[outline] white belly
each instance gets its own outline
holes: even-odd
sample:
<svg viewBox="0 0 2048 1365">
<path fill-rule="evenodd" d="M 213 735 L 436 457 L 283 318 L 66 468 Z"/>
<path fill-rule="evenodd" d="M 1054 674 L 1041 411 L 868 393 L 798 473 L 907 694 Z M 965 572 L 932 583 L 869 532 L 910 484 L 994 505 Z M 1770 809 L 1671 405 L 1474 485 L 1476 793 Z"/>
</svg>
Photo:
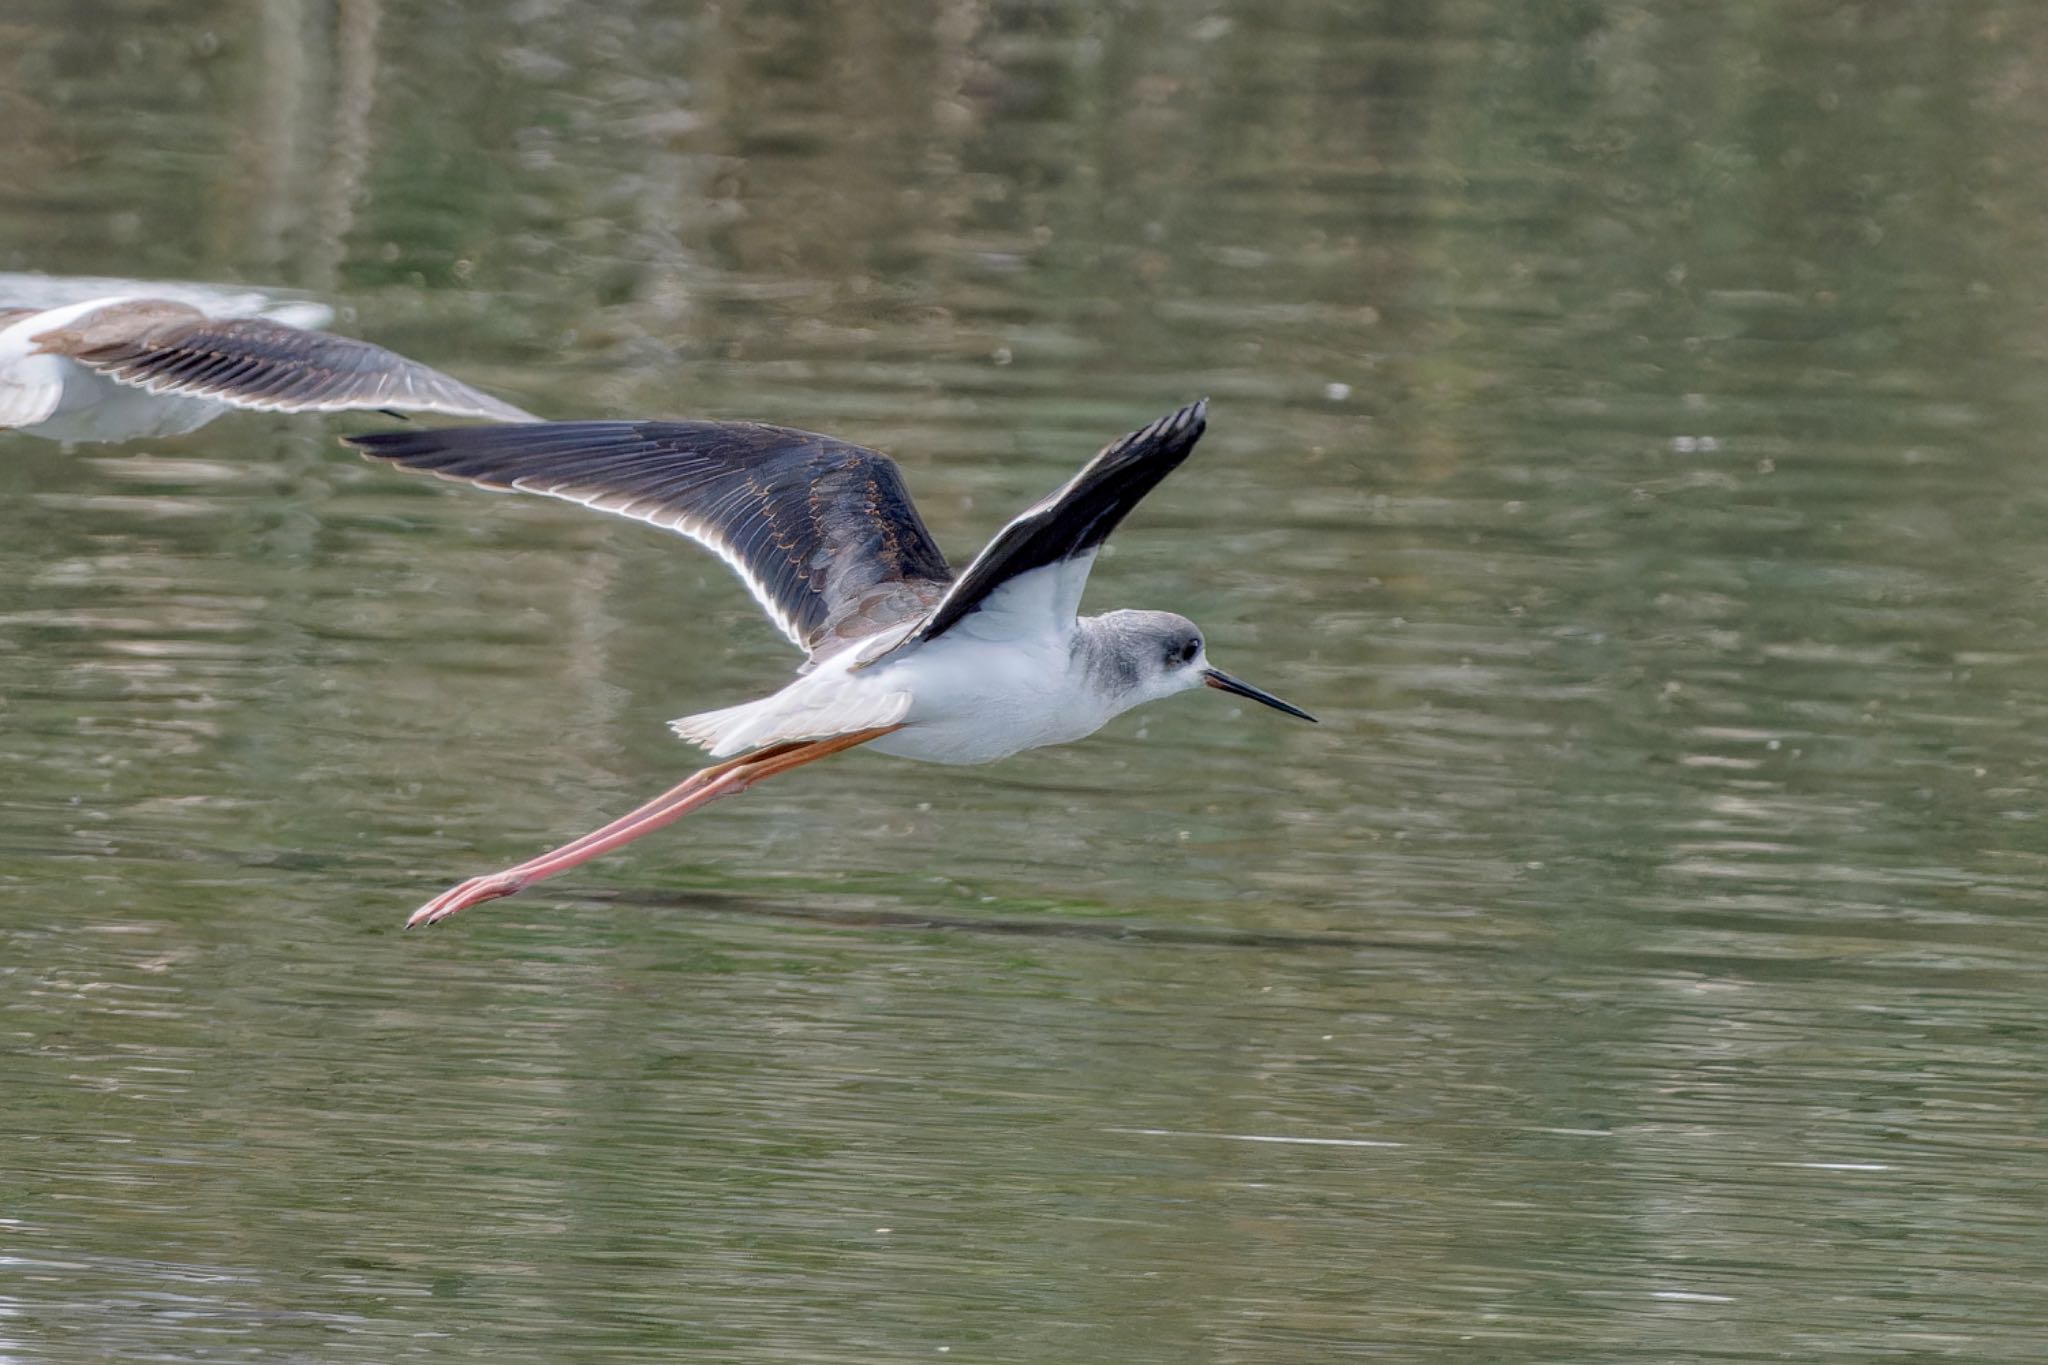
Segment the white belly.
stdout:
<svg viewBox="0 0 2048 1365">
<path fill-rule="evenodd" d="M 1032 648 L 1020 648 L 1015 641 L 992 643 L 963 635 L 949 635 L 920 648 L 899 663 L 880 664 L 868 672 L 911 692 L 914 698 L 902 729 L 871 742 L 870 748 L 892 755 L 936 763 L 975 764 L 993 761 L 1032 748 L 1069 742 L 1095 732 L 1117 712 L 1080 684 L 1067 643 L 1052 636 Z"/>
<path fill-rule="evenodd" d="M 64 365 L 63 396 L 55 412 L 43 422 L 23 429 L 25 433 L 59 441 L 112 442 L 148 437 L 185 435 L 231 410 L 228 405 L 207 399 L 178 395 L 157 395 L 107 378 L 83 366 L 67 361 L 55 362 Z M 55 357 L 38 357 L 53 362 Z"/>
</svg>

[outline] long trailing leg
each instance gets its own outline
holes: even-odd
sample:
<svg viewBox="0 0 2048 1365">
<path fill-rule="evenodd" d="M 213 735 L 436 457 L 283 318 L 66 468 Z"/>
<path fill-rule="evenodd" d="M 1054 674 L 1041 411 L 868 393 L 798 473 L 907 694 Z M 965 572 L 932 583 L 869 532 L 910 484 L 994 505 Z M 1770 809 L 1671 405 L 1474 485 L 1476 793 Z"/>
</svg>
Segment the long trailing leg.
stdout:
<svg viewBox="0 0 2048 1365">
<path fill-rule="evenodd" d="M 408 918 L 406 928 L 438 922 L 484 901 L 512 895 L 539 881 L 623 845 L 713 801 L 736 794 L 768 778 L 886 735 L 902 727 L 891 725 L 818 740 L 775 745 L 698 771 L 675 787 L 616 820 L 576 840 L 524 862 L 455 885 L 423 905 Z"/>
</svg>

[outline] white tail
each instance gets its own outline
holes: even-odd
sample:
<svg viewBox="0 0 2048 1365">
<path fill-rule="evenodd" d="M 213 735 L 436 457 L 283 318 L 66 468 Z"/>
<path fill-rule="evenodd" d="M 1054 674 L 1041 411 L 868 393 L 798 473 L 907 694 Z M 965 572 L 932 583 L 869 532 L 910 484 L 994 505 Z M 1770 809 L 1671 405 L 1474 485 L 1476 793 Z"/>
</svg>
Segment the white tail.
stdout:
<svg viewBox="0 0 2048 1365">
<path fill-rule="evenodd" d="M 909 711 L 912 699 L 908 691 L 833 696 L 832 689 L 807 689 L 800 683 L 759 701 L 683 717 L 670 722 L 670 729 L 681 738 L 705 749 L 713 758 L 723 758 L 769 745 L 804 740 L 815 740 L 897 725 Z"/>
</svg>

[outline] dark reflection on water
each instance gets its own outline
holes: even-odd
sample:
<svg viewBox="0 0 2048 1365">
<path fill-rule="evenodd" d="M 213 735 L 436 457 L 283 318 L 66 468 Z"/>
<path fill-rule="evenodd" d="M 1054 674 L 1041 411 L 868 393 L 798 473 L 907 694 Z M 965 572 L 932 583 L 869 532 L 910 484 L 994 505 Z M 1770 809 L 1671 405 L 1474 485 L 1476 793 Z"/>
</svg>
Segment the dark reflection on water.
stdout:
<svg viewBox="0 0 2048 1365">
<path fill-rule="evenodd" d="M 959 772 L 851 755 L 434 933 L 399 934 L 402 913 L 448 880 L 542 848 L 671 783 L 690 761 L 660 722 L 768 687 L 792 662 L 718 565 L 640 527 L 394 477 L 340 453 L 320 426 L 243 416 L 173 443 L 76 451 L 0 436 L 0 1018 L 13 1045 L 0 1182 L 0 1352 L 10 1359 L 1156 1360 L 2033 1358 L 2042 1339 L 2043 847 L 2043 336 L 2042 29 L 2027 5 L 1065 7 L 32 3 L 0 21 L 0 269 L 240 280 L 330 293 L 346 326 L 550 414 L 749 415 L 846 433 L 897 453 L 943 543 L 962 554 L 1104 440 L 1201 392 L 1216 404 L 1201 455 L 1121 532 L 1090 600 L 1183 609 L 1207 625 L 1218 660 L 1320 714 L 1313 730 L 1202 695 L 1131 715 L 1089 743 Z"/>
</svg>

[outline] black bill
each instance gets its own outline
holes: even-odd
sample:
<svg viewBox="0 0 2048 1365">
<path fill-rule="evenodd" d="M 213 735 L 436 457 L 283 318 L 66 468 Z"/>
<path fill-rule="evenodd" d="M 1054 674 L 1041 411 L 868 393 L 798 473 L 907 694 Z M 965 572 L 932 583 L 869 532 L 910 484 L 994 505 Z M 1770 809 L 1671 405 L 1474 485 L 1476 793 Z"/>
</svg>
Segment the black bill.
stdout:
<svg viewBox="0 0 2048 1365">
<path fill-rule="evenodd" d="M 1218 670 L 1212 668 L 1204 670 L 1204 680 L 1210 687 L 1253 700 L 1293 716 L 1316 723 L 1316 717 L 1260 689 Z"/>
</svg>

